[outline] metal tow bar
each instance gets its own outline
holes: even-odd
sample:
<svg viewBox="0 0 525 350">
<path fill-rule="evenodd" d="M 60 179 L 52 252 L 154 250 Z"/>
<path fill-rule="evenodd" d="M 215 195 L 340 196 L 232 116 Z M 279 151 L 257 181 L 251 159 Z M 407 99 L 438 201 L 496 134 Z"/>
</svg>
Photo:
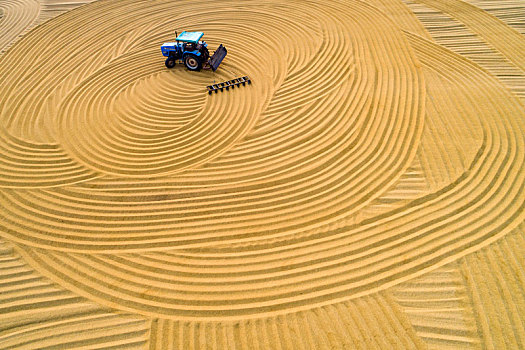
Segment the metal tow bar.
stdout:
<svg viewBox="0 0 525 350">
<path fill-rule="evenodd" d="M 220 89 L 221 93 L 224 89 L 229 90 L 230 86 L 233 90 L 236 86 L 242 85 L 245 86 L 247 82 L 247 84 L 251 84 L 251 80 L 248 76 L 244 76 L 244 77 L 237 78 L 227 81 L 215 84 L 209 85 L 207 86 L 207 90 L 210 95 L 214 92 L 217 93 Z"/>
</svg>

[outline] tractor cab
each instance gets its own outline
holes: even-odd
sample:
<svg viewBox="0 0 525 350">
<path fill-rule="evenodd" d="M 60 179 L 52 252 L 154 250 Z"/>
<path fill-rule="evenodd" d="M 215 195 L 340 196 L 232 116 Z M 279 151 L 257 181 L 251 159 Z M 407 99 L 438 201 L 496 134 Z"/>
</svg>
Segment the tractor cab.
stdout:
<svg viewBox="0 0 525 350">
<path fill-rule="evenodd" d="M 221 44 L 210 59 L 207 42 L 199 40 L 204 36 L 204 32 L 191 32 L 183 31 L 180 35 L 176 36 L 175 43 L 172 42 L 164 43 L 161 47 L 162 54 L 167 58 L 165 63 L 167 68 L 171 68 L 175 66 L 176 61 L 182 61 L 189 70 L 197 71 L 203 68 L 216 70 L 226 55 L 227 51 Z"/>
<path fill-rule="evenodd" d="M 184 31 L 179 35 L 178 35 L 176 39 L 177 43 L 183 43 L 182 45 L 183 51 L 192 51 L 201 49 L 203 46 L 207 47 L 206 42 L 200 40 L 204 34 L 203 32 L 190 32 Z"/>
<path fill-rule="evenodd" d="M 198 44 L 200 39 L 203 37 L 204 33 L 202 32 L 191 32 L 183 31 L 181 34 L 176 37 L 176 41 L 191 44 Z"/>
</svg>

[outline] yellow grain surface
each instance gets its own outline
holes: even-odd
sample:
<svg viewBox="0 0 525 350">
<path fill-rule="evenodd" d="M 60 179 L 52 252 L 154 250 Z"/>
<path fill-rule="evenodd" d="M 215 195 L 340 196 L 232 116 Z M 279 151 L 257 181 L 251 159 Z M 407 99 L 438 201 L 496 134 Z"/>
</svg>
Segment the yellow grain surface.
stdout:
<svg viewBox="0 0 525 350">
<path fill-rule="evenodd" d="M 0 10 L 0 348 L 169 349 L 453 349 L 464 348 L 521 349 L 525 347 L 524 201 L 525 165 L 525 39 L 524 33 L 525 3 L 516 0 L 252 1 L 120 1 L 4 0 Z M 166 69 L 158 46 L 173 39 L 173 30 L 201 30 L 212 50 L 223 42 L 229 53 L 218 71 L 189 72 L 182 66 Z M 246 75 L 252 79 L 252 85 L 208 96 L 205 85 Z"/>
</svg>

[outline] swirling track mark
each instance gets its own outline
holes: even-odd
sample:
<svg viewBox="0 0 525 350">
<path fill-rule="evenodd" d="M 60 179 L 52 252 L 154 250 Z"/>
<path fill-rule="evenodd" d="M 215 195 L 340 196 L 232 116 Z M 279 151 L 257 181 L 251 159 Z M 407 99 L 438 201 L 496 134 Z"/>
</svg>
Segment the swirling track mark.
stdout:
<svg viewBox="0 0 525 350">
<path fill-rule="evenodd" d="M 147 325 L 146 320 L 131 315 L 115 314 L 106 309 L 87 300 L 79 297 L 43 277 L 30 268 L 14 251 L 10 245 L 0 239 L 0 269 L 2 273 L 0 277 L 0 326 L 2 330 L 0 334 L 0 347 L 4 349 L 23 348 L 42 348 L 46 347 L 69 348 L 84 346 L 106 348 L 111 345 L 122 346 L 129 348 L 143 348 L 146 342 Z"/>
<path fill-rule="evenodd" d="M 422 112 L 418 104 L 422 98 L 417 91 L 419 84 L 407 90 L 406 94 L 419 96 L 413 103 L 397 102 L 401 98 L 403 89 L 395 89 L 409 84 L 401 81 L 415 75 L 418 82 L 421 77 L 409 63 L 413 58 L 403 46 L 407 43 L 399 39 L 400 32 L 394 33 L 387 47 L 374 32 L 364 29 L 374 18 L 368 14 L 362 17 L 354 15 L 355 22 L 349 22 L 346 17 L 335 18 L 340 25 L 351 23 L 352 27 L 360 32 L 361 43 L 356 44 L 356 53 L 364 55 L 361 74 L 374 76 L 372 67 L 381 67 L 381 61 L 374 60 L 374 56 L 391 55 L 392 64 L 399 65 L 406 74 L 396 75 L 394 71 L 387 71 L 395 84 L 384 85 L 381 80 L 367 79 L 368 88 L 364 89 L 343 78 L 336 99 L 345 98 L 345 104 L 334 104 L 333 96 L 328 95 L 320 101 L 318 113 L 326 113 L 327 117 L 343 124 L 332 123 L 331 127 L 336 129 L 326 131 L 326 121 L 313 130 L 318 134 L 302 147 L 297 143 L 293 152 L 305 154 L 297 161 L 291 153 L 285 155 L 287 162 L 293 162 L 294 172 L 283 173 L 283 161 L 279 166 L 277 157 L 265 158 L 280 167 L 279 172 L 267 172 L 272 169 L 265 163 L 254 162 L 255 168 L 241 173 L 246 179 L 255 178 L 246 184 L 225 190 L 221 187 L 205 189 L 208 193 L 199 193 L 191 189 L 185 196 L 168 197 L 171 201 L 156 201 L 151 203 L 151 209 L 158 213 L 152 216 L 149 209 L 141 214 L 139 208 L 143 207 L 142 196 L 136 198 L 139 202 L 127 201 L 122 213 L 135 206 L 139 209 L 130 219 L 136 223 L 152 225 L 144 230 L 159 230 L 161 241 L 165 243 L 172 229 L 191 229 L 197 242 L 203 242 L 210 224 L 217 225 L 227 236 L 219 235 L 213 239 L 224 240 L 251 226 L 247 239 L 256 238 L 254 230 L 266 230 L 271 222 L 278 229 L 277 234 L 286 234 L 294 217 L 297 225 L 322 208 L 329 219 L 334 220 L 344 212 L 364 205 L 363 196 L 369 202 L 371 195 L 363 190 L 368 186 L 379 192 L 383 189 L 384 183 L 394 181 L 415 155 L 411 145 L 416 142 L 421 130 L 420 120 Z M 105 130 L 93 137 L 104 137 L 122 140 L 119 144 L 113 142 L 114 149 L 103 149 L 103 145 L 111 143 L 94 139 L 80 140 L 90 134 L 89 128 L 90 122 L 82 123 L 80 117 L 74 120 L 65 117 L 63 128 L 66 145 L 83 148 L 72 151 L 86 163 L 100 160 L 99 164 L 108 163 L 102 156 L 113 157 L 112 165 L 129 157 L 129 168 L 142 174 L 147 173 L 148 168 L 136 169 L 136 164 L 154 167 L 151 171 L 158 171 L 159 163 L 137 160 L 151 139 L 138 140 L 122 133 L 109 120 L 103 120 L 104 111 L 112 107 L 112 97 L 107 97 L 108 82 L 116 76 L 127 79 L 122 83 L 117 79 L 115 85 L 108 89 L 117 91 L 130 85 L 127 81 L 135 81 L 139 73 L 119 72 L 128 63 L 117 59 L 70 96 L 63 106 L 64 115 L 83 115 L 84 104 L 90 105 L 90 99 L 84 99 L 82 103 L 74 104 L 76 97 L 93 90 L 99 94 L 93 97 L 100 100 L 97 117 L 100 124 L 94 123 L 94 132 L 100 129 L 97 125 L 106 124 Z M 43 205 L 35 214 L 49 224 L 61 215 L 78 218 L 78 210 L 71 211 L 77 204 L 64 206 L 64 198 L 60 202 L 45 209 Z M 118 216 L 99 215 L 91 216 L 85 213 L 86 217 L 82 224 L 115 229 L 123 233 L 124 227 L 118 228 L 115 220 L 121 220 Z M 165 159 L 169 167 L 175 167 L 172 148 L 178 144 L 170 140 L 168 134 L 160 147 L 152 148 L 150 157 Z M 214 167 L 213 162 L 204 169 L 202 175 L 195 171 L 191 175 L 193 182 L 200 177 L 215 181 L 209 178 L 208 169 L 215 171 L 225 183 L 235 180 L 234 174 L 240 172 L 235 168 L 227 167 L 224 172 Z M 20 204 L 19 210 L 14 207 L 10 213 L 28 213 L 30 200 L 12 192 L 6 193 L 4 197 Z M 352 125 L 354 116 L 358 118 L 359 124 L 366 126 L 348 134 L 343 133 Z M 142 229 L 127 231 L 133 241 L 140 237 Z M 176 130 L 173 135 L 181 135 L 182 141 L 186 142 L 187 130 Z M 89 84 L 103 84 L 107 90 L 88 89 Z M 375 101 L 382 104 L 386 109 L 367 109 Z M 213 121 L 214 115 L 199 116 L 199 121 L 206 122 Z M 372 97 L 365 94 L 374 84 L 378 85 Z M 364 13 L 374 10 L 357 6 L 355 10 Z M 71 232 L 71 219 L 66 218 L 63 222 Z M 99 230 L 86 227 L 80 231 L 94 233 Z M 235 163 L 249 165 L 248 159 L 240 159 Z M 263 181 L 258 181 L 260 170 L 265 171 Z M 190 242 L 190 236 L 181 232 L 180 239 L 185 236 L 185 241 Z M 273 143 L 279 152 L 283 151 L 278 141 Z M 177 150 L 188 159 L 187 149 Z M 327 164 L 326 157 L 334 153 L 332 162 Z M 392 167 L 388 163 L 394 160 L 403 160 Z M 377 133 L 382 136 L 375 138 L 367 137 L 371 133 Z M 391 148 L 399 156 L 393 157 L 388 153 Z M 312 165 L 306 168 L 301 163 L 313 161 Z M 338 201 L 327 206 L 329 197 Z M 372 44 L 367 44 L 362 40 L 369 36 Z M 316 218 L 310 224 L 317 225 L 322 220 Z M 217 199 L 213 192 L 226 194 Z M 177 213 L 186 217 L 178 217 L 168 213 Z M 88 144 L 97 152 L 83 147 Z M 121 234 L 117 234 L 113 239 L 122 239 Z M 348 112 L 347 108 L 356 107 L 355 111 Z M 385 32 L 390 30 L 390 26 L 384 25 Z M 215 108 L 210 107 L 215 114 L 220 115 Z M 408 111 L 409 121 L 403 120 Z M 151 57 L 137 54 L 139 58 Z M 224 98 L 234 98 L 231 93 Z M 210 103 L 221 102 L 217 98 Z M 262 144 L 262 150 L 270 147 Z M 386 174 L 378 169 L 387 169 Z M 280 217 L 278 222 L 274 221 L 276 216 Z M 239 218 L 232 222 L 232 216 Z M 51 224 L 56 228 L 62 225 Z M 188 202 L 195 203 L 188 207 Z M 84 237 L 89 241 L 93 238 Z"/>
<path fill-rule="evenodd" d="M 466 257 L 460 261 L 461 270 L 465 277 L 465 281 L 473 307 L 478 325 L 478 333 L 482 345 L 488 348 L 505 346 L 511 348 L 520 348 L 525 344 L 524 311 L 525 289 L 523 282 L 525 277 L 523 270 L 525 264 L 523 252 L 525 248 L 525 241 L 523 237 L 524 228 L 521 224 L 516 231 L 490 246 Z M 509 323 L 513 327 L 505 327 Z"/>
<path fill-rule="evenodd" d="M 395 287 L 393 293 L 394 298 L 406 312 L 407 316 L 416 332 L 429 347 L 438 347 L 444 349 L 471 348 L 479 347 L 480 343 L 475 320 L 461 272 L 457 263 L 453 263 L 435 270 L 425 275 Z"/>
<path fill-rule="evenodd" d="M 414 349 L 424 346 L 414 334 L 395 304 L 389 298 L 382 295 L 375 295 L 353 303 L 342 303 L 332 307 L 320 308 L 307 312 L 263 319 L 251 320 L 243 320 L 237 323 L 233 322 L 208 323 L 200 322 L 181 322 L 157 318 L 153 321 L 151 349 L 170 349 L 175 347 L 189 349 L 209 348 L 274 349 L 302 349 L 361 348 L 392 347 L 400 346 L 407 349 Z M 370 336 L 370 333 L 383 335 L 382 337 Z M 388 319 L 391 323 L 386 324 L 383 319 Z"/>
<path fill-rule="evenodd" d="M 90 277 L 82 280 L 82 290 L 100 290 L 101 280 L 93 281 L 93 271 L 97 271 L 110 283 L 103 290 L 114 298 L 118 294 L 122 305 L 139 309 L 146 313 L 150 310 L 167 315 L 202 315 L 219 311 L 224 315 L 229 312 L 233 318 L 255 312 L 272 313 L 282 308 L 283 312 L 308 308 L 313 304 L 332 303 L 352 291 L 354 297 L 370 291 L 370 286 L 405 278 L 428 266 L 466 252 L 473 241 L 482 244 L 496 236 L 487 237 L 486 227 L 494 227 L 501 235 L 503 227 L 512 227 L 512 223 L 521 221 L 514 214 L 520 212 L 520 189 L 511 187 L 517 183 L 511 178 L 521 173 L 506 170 L 508 176 L 502 178 L 494 176 L 507 166 L 516 166 L 512 156 L 500 153 L 500 149 L 509 150 L 518 156 L 523 154 L 515 149 L 523 145 L 517 138 L 502 139 L 503 127 L 487 116 L 509 117 L 508 124 L 519 123 L 519 119 L 512 118 L 512 103 L 493 107 L 506 109 L 506 113 L 498 114 L 485 110 L 485 105 L 472 105 L 484 124 L 485 140 L 479 155 L 475 158 L 467 176 L 443 192 L 428 197 L 377 221 L 371 219 L 365 224 L 336 231 L 322 239 L 298 241 L 294 244 L 254 247 L 242 254 L 236 249 L 230 252 L 227 246 L 204 253 L 175 254 L 171 260 L 182 261 L 178 256 L 194 265 L 185 267 L 165 261 L 166 271 L 156 270 L 157 274 L 150 274 L 148 286 L 155 286 L 155 299 L 139 300 L 140 283 L 123 285 L 120 276 L 127 276 L 127 281 L 138 281 L 149 277 L 141 271 L 158 263 L 121 260 L 92 255 L 64 254 L 51 256 L 34 251 L 26 256 L 60 277 L 63 283 L 79 286 L 80 280 L 69 281 L 68 261 L 73 261 L 78 270 Z M 466 95 L 464 101 L 469 101 L 468 82 L 464 86 L 460 77 L 472 77 L 476 67 L 454 55 L 416 37 L 410 38 L 423 63 L 461 86 Z M 499 90 L 483 89 L 484 84 L 478 84 L 475 89 L 500 100 L 505 93 Z M 482 190 L 476 179 L 488 179 L 488 190 Z M 398 257 L 401 253 L 406 259 L 406 270 L 400 269 Z M 486 74 L 483 79 L 489 88 L 496 82 Z M 185 285 L 182 271 L 191 276 Z M 520 103 L 514 103 L 515 113 L 521 111 Z M 112 281 L 120 281 L 117 294 Z M 447 71 L 440 65 L 458 67 Z M 265 285 L 257 285 L 259 277 L 265 281 Z M 169 276 L 176 275 L 177 287 Z M 220 280 L 214 280 L 211 275 L 222 276 Z M 108 271 L 115 271 L 115 275 L 108 277 Z M 494 212 L 494 208 L 501 208 L 504 212 Z M 507 95 L 506 102 L 515 101 Z M 500 204 L 503 199 L 509 209 Z M 229 286 L 235 286 L 235 294 Z"/>
<path fill-rule="evenodd" d="M 116 39 L 131 30 L 116 1 L 106 1 L 74 11 L 74 24 L 92 21 L 94 27 L 127 53 L 113 58 L 106 51 L 90 59 L 85 50 L 103 47 L 91 37 L 76 50 L 68 63 L 57 68 L 56 76 L 78 72 L 81 79 L 65 88 L 54 120 L 59 148 L 92 173 L 112 175 L 88 183 L 47 190 L 2 189 L 2 235 L 17 242 L 20 253 L 39 270 L 74 291 L 109 306 L 148 315 L 187 320 L 205 320 L 280 317 L 355 299 L 356 305 L 366 307 L 358 298 L 401 282 L 466 254 L 507 233 L 523 219 L 523 124 L 523 106 L 477 66 L 421 38 L 401 31 L 380 11 L 360 1 L 307 4 L 306 12 L 317 10 L 323 14 L 312 27 L 322 30 L 323 43 L 294 51 L 293 42 L 272 34 L 261 40 L 266 28 L 278 23 L 295 30 L 296 35 L 303 35 L 306 25 L 295 25 L 280 14 L 271 20 L 272 9 L 244 6 L 238 19 L 242 34 L 230 29 L 233 2 L 220 2 L 217 9 L 191 18 L 195 27 L 208 17 L 212 46 L 221 29 L 230 54 L 218 74 L 191 74 L 183 70 L 164 71 L 155 42 L 167 36 L 166 30 L 144 25 L 148 20 L 178 26 L 190 25 L 190 19 L 172 17 L 173 13 L 202 10 L 204 6 L 182 1 L 176 9 L 169 2 L 128 3 L 127 15 L 145 15 L 137 30 L 145 39 L 131 46 Z M 464 173 L 440 190 L 363 221 L 352 220 L 353 215 L 391 188 L 413 162 L 422 133 L 425 97 L 424 72 L 419 61 L 459 96 L 449 104 L 465 104 L 465 118 L 480 123 L 479 148 L 466 164 Z M 254 86 L 204 100 L 193 89 L 184 98 L 195 97 L 195 105 L 176 99 L 167 106 L 197 111 L 182 122 L 176 115 L 156 133 L 154 127 L 165 115 L 162 90 L 139 91 L 171 73 L 166 83 L 191 89 L 190 82 L 205 83 L 241 70 L 254 72 Z M 0 103 L 8 131 L 22 125 L 22 135 L 31 136 L 30 126 L 38 115 L 31 112 L 52 94 L 36 92 L 20 81 L 20 89 Z M 331 78 L 314 100 L 300 95 L 299 85 L 313 86 L 314 75 Z M 49 25 L 14 48 L 4 59 L 9 63 L 40 35 L 58 30 Z M 336 61 L 348 59 L 352 64 L 345 68 L 312 64 L 319 50 L 329 50 L 320 56 Z M 261 49 L 259 56 L 242 48 L 255 39 Z M 36 70 L 37 86 L 43 86 L 48 78 L 45 69 Z M 309 337 L 306 342 L 320 346 L 329 344 L 326 338 Z M 306 5 L 280 4 L 291 7 L 295 15 L 305 10 Z M 269 323 L 264 332 L 275 339 L 275 324 Z M 385 309 L 384 301 L 372 301 L 371 309 Z M 233 330 L 223 331 L 228 345 L 235 336 Z M 295 52 L 310 54 L 308 61 L 294 58 Z M 337 51 L 337 42 L 348 43 L 348 50 Z M 55 53 L 48 52 L 50 68 L 56 63 Z M 337 228 L 330 226 L 347 219 L 351 224 Z M 376 316 L 358 315 L 370 325 Z M 91 62 L 76 72 L 75 62 Z M 8 79 L 18 81 L 22 66 Z M 195 324 L 187 323 L 191 334 L 196 335 Z M 206 137 L 217 137 L 223 142 L 218 145 Z M 67 14 L 56 24 L 67 25 Z M 135 94 L 140 93 L 139 103 L 133 104 Z M 378 346 L 389 346 L 383 338 Z M 72 40 L 74 31 L 63 39 Z"/>
<path fill-rule="evenodd" d="M 486 11 L 504 22 L 521 33 L 525 35 L 525 5 L 522 1 L 518 0 L 467 0 L 467 2 Z"/>
<path fill-rule="evenodd" d="M 466 2 L 458 0 L 445 0 L 441 1 L 429 0 L 416 0 L 416 1 L 438 9 L 443 12 L 450 14 L 462 22 L 469 28 L 484 39 L 488 43 L 500 52 L 520 69 L 525 72 L 525 38 L 518 32 L 514 29 L 506 25 L 500 20 L 486 12 Z"/>
<path fill-rule="evenodd" d="M 525 100 L 525 72 L 517 67 L 510 61 L 492 45 L 467 26 L 471 22 L 463 23 L 453 17 L 448 13 L 444 13 L 437 9 L 427 6 L 423 3 L 410 3 L 410 6 L 421 22 L 427 26 L 430 33 L 435 41 L 439 44 L 454 51 L 475 62 L 495 76 L 523 100 Z M 499 23 L 495 22 L 494 25 L 498 27 L 504 27 L 505 23 Z"/>
<path fill-rule="evenodd" d="M 0 188 L 37 188 L 62 186 L 66 184 L 77 183 L 94 179 L 96 175 L 75 162 L 57 145 L 43 144 L 26 142 L 10 135 L 6 132 L 0 129 L 0 151 L 2 155 L 0 159 Z"/>
<path fill-rule="evenodd" d="M 0 5 L 0 54 L 7 49 L 12 42 L 32 25 L 39 15 L 40 9 L 40 3 L 36 0 L 4 0 Z"/>
</svg>

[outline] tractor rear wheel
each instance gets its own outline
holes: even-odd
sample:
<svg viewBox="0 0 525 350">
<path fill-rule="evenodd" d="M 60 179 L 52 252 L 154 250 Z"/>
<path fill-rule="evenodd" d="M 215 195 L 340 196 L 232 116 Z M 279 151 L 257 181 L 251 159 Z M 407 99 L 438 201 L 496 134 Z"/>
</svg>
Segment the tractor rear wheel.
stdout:
<svg viewBox="0 0 525 350">
<path fill-rule="evenodd" d="M 202 63 L 198 57 L 192 54 L 188 54 L 184 59 L 184 62 L 187 68 L 192 71 L 199 71 L 202 67 Z"/>
<path fill-rule="evenodd" d="M 166 67 L 169 68 L 173 68 L 175 66 L 176 62 L 174 57 L 168 57 L 165 62 Z"/>
</svg>

